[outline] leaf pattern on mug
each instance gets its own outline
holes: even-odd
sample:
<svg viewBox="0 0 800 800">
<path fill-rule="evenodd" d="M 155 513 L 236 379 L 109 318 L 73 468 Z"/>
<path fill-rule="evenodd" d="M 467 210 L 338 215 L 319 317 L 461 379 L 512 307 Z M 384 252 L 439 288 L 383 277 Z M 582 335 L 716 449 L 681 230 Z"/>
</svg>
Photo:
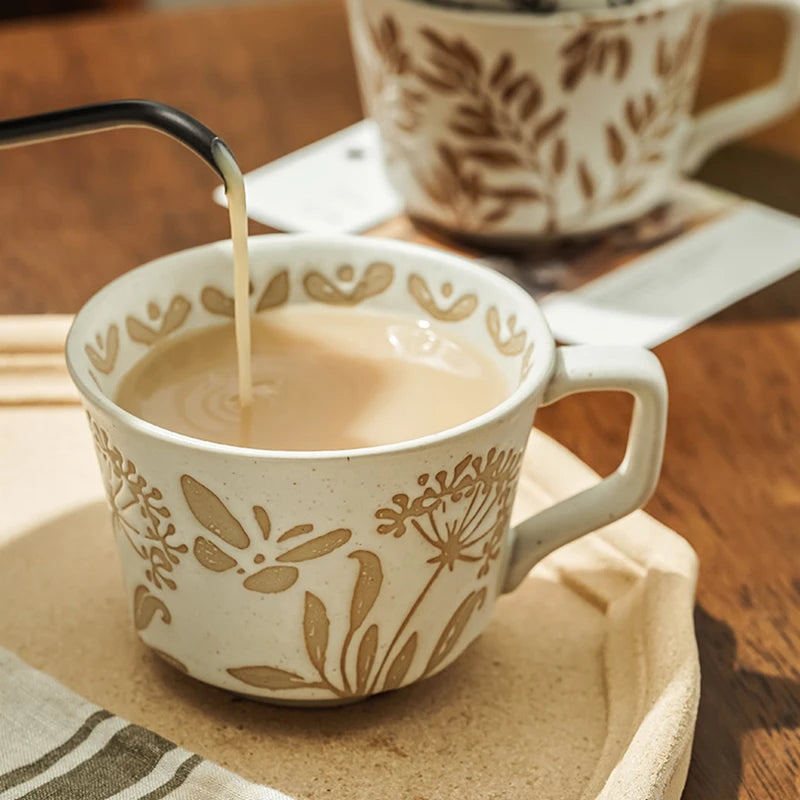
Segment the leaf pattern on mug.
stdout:
<svg viewBox="0 0 800 800">
<path fill-rule="evenodd" d="M 477 572 L 477 581 L 488 577 L 491 565 L 498 562 L 502 541 L 508 530 L 512 502 L 520 467 L 521 452 L 492 448 L 483 456 L 467 455 L 449 469 L 418 475 L 419 494 L 412 499 L 406 494 L 394 494 L 391 507 L 380 508 L 375 514 L 378 534 L 400 538 L 410 530 L 421 537 L 433 555 L 424 562 L 431 569 L 423 586 L 394 631 L 387 634 L 380 623 L 368 621 L 381 600 L 386 578 L 380 556 L 371 550 L 357 549 L 346 556 L 358 566 L 352 584 L 346 632 L 342 641 L 335 640 L 331 620 L 343 611 L 329 607 L 321 591 L 304 591 L 301 633 L 308 662 L 308 671 L 290 672 L 271 664 L 231 667 L 226 671 L 239 682 L 267 691 L 320 689 L 330 697 L 346 699 L 394 689 L 439 670 L 463 648 L 465 635 L 478 609 L 483 608 L 490 591 L 484 583 L 468 590 L 459 599 L 430 652 L 421 647 L 417 616 L 443 574 L 454 571 L 458 565 Z M 334 530 L 317 540 L 316 548 L 325 552 L 334 540 L 338 548 L 351 539 Z M 383 602 L 396 603 L 390 594 Z"/>
<path fill-rule="evenodd" d="M 250 536 L 242 523 L 215 492 L 192 476 L 186 474 L 181 477 L 180 484 L 188 508 L 199 524 L 220 541 L 213 541 L 199 535 L 194 541 L 193 554 L 199 565 L 212 572 L 223 573 L 238 567 L 237 574 L 247 576 L 242 579 L 242 586 L 247 590 L 263 594 L 277 594 L 288 590 L 297 583 L 301 572 L 296 565 L 324 557 L 340 548 L 350 540 L 352 533 L 349 529 L 337 529 L 314 536 L 314 525 L 306 523 L 292 526 L 277 537 L 276 545 L 305 536 L 306 541 L 295 543 L 277 554 L 271 553 L 272 563 L 267 564 L 267 557 L 263 551 L 264 544 L 271 540 L 272 524 L 268 511 L 261 505 L 252 505 L 253 519 L 261 536 Z M 256 569 L 248 575 L 248 569 L 243 566 L 251 558 Z M 234 555 L 226 549 L 225 545 L 235 549 Z"/>
<path fill-rule="evenodd" d="M 416 651 L 418 638 L 418 634 L 415 632 L 409 638 L 392 662 L 387 672 L 383 687 L 383 691 L 388 691 L 396 689 L 402 686 L 410 667 Z"/>
<path fill-rule="evenodd" d="M 133 604 L 133 614 L 135 627 L 139 631 L 146 629 L 150 624 L 156 614 L 159 614 L 161 621 L 165 624 L 171 624 L 171 615 L 164 601 L 152 593 L 148 587 L 144 585 L 138 585 L 134 591 Z"/>
<path fill-rule="evenodd" d="M 546 216 L 547 230 L 557 230 L 556 188 L 568 165 L 569 155 L 566 139 L 558 134 L 567 112 L 564 107 L 547 110 L 543 87 L 534 75 L 517 67 L 514 55 L 506 50 L 488 65 L 479 51 L 462 38 L 446 36 L 430 28 L 422 28 L 419 32 L 429 49 L 426 61 L 416 66 L 416 74 L 428 90 L 454 97 L 448 128 L 460 145 L 439 141 L 436 146 L 437 162 L 416 170 L 417 181 L 429 197 L 440 206 L 447 209 L 458 227 L 478 230 L 494 226 L 507 219 L 521 203 L 540 205 Z M 503 174 L 524 172 L 525 182 L 508 183 Z"/>
<path fill-rule="evenodd" d="M 185 474 L 181 478 L 181 487 L 188 506 L 193 515 L 202 526 L 228 544 L 239 549 L 247 548 L 250 543 L 250 539 L 239 522 L 215 493 L 189 475 Z"/>
<path fill-rule="evenodd" d="M 126 457 L 111 440 L 107 431 L 89 414 L 88 419 L 107 497 L 111 511 L 112 527 L 117 536 L 125 539 L 133 550 L 146 563 L 145 578 L 156 589 L 166 588 L 174 591 L 178 587 L 172 573 L 189 548 L 184 544 L 174 544 L 177 533 L 170 510 L 160 489 L 149 484 L 147 478 L 140 473 L 135 463 Z"/>
<path fill-rule="evenodd" d="M 392 15 L 384 15 L 376 26 L 367 25 L 367 38 L 371 46 L 371 53 L 365 53 L 365 65 L 370 65 L 363 76 L 371 89 L 366 93 L 370 115 L 379 123 L 383 140 L 385 157 L 389 162 L 413 155 L 413 136 L 422 122 L 427 94 L 415 83 L 411 54 L 405 44 L 398 25 Z"/>
<path fill-rule="evenodd" d="M 475 610 L 483 605 L 487 592 L 485 586 L 480 589 L 470 592 L 452 616 L 439 638 L 425 668 L 424 674 L 431 674 L 442 664 L 460 639 Z"/>
<path fill-rule="evenodd" d="M 669 40 L 663 35 L 659 38 L 654 57 L 653 74 L 658 86 L 643 92 L 639 97 L 627 97 L 623 105 L 621 122 L 608 121 L 605 128 L 605 141 L 608 160 L 614 167 L 613 201 L 620 203 L 628 201 L 641 191 L 647 183 L 647 173 L 653 166 L 667 162 L 667 149 L 677 128 L 678 119 L 690 112 L 702 48 L 701 14 L 694 13 L 683 31 L 673 40 Z M 595 186 L 578 172 L 582 193 L 586 197 L 586 185 Z"/>
<path fill-rule="evenodd" d="M 308 272 L 303 279 L 303 285 L 308 296 L 315 301 L 332 305 L 352 306 L 382 293 L 390 286 L 394 278 L 394 269 L 389 263 L 375 262 L 367 266 L 361 278 L 355 281 L 353 266 L 343 264 L 337 271 L 335 281 L 314 270 Z"/>
<path fill-rule="evenodd" d="M 494 345 L 500 353 L 506 356 L 515 356 L 523 353 L 527 339 L 527 331 L 516 331 L 516 315 L 509 316 L 506 325 L 508 335 L 506 339 L 502 337 L 500 316 L 496 306 L 492 306 L 487 311 L 486 320 L 487 328 Z"/>
<path fill-rule="evenodd" d="M 158 323 L 158 325 L 145 323 L 132 315 L 126 316 L 126 329 L 131 340 L 140 343 L 150 346 L 161 340 L 182 326 L 191 311 L 191 304 L 183 295 L 177 294 L 170 302 L 164 313 L 156 302 L 150 302 L 147 306 L 147 316 L 151 323 Z"/>
<path fill-rule="evenodd" d="M 278 307 L 286 303 L 289 296 L 289 274 L 287 269 L 283 269 L 271 277 L 262 291 L 256 304 L 255 311 L 259 312 Z M 217 315 L 233 318 L 235 314 L 235 303 L 234 298 L 215 286 L 205 286 L 202 290 L 200 295 L 201 303 L 206 310 Z M 252 296 L 254 292 L 253 282 L 249 283 L 249 295 Z"/>
<path fill-rule="evenodd" d="M 616 30 L 623 23 L 613 20 L 593 20 L 587 22 L 584 28 L 580 30 L 562 46 L 560 52 L 563 62 L 560 78 L 561 88 L 566 92 L 573 92 L 591 72 L 599 76 L 610 75 L 616 83 L 621 83 L 628 73 L 631 61 L 632 47 L 630 39 Z"/>
<path fill-rule="evenodd" d="M 266 285 L 257 302 L 256 307 L 257 312 L 281 306 L 286 303 L 289 297 L 289 273 L 287 269 L 284 269 L 275 274 Z"/>
<path fill-rule="evenodd" d="M 412 273 L 408 280 L 408 291 L 421 308 L 437 320 L 449 322 L 456 322 L 465 320 L 474 312 L 478 305 L 478 299 L 476 294 L 470 292 L 463 295 L 442 306 L 438 305 L 436 300 L 425 279 L 416 273 Z M 448 301 L 452 293 L 452 284 L 445 282 L 441 288 L 441 295 Z"/>
<path fill-rule="evenodd" d="M 119 335 L 119 327 L 115 324 L 110 324 L 104 338 L 98 332 L 94 344 L 85 344 L 85 352 L 91 363 L 99 372 L 108 375 L 113 371 L 118 356 L 120 340 Z"/>
</svg>

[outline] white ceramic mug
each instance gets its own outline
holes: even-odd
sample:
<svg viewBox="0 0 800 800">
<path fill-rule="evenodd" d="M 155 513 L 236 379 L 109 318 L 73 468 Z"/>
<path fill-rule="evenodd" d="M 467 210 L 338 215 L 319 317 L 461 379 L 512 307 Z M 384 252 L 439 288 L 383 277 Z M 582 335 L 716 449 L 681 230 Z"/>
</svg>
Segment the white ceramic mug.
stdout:
<svg viewBox="0 0 800 800">
<path fill-rule="evenodd" d="M 231 251 L 227 241 L 167 256 L 123 275 L 96 294 L 77 315 L 67 341 L 67 364 L 84 400 L 111 508 L 114 530 L 135 625 L 143 641 L 173 665 L 208 683 L 275 702 L 335 704 L 396 688 L 436 673 L 456 658 L 487 624 L 496 595 L 514 588 L 537 560 L 554 549 L 643 505 L 654 489 L 661 465 L 667 400 L 664 375 L 656 356 L 640 348 L 556 347 L 537 304 L 516 284 L 488 269 L 444 252 L 389 240 L 349 237 L 271 235 L 251 239 L 252 311 L 262 313 L 287 304 L 322 303 L 398 311 L 437 321 L 490 354 L 511 386 L 507 399 L 490 412 L 450 430 L 412 441 L 347 451 L 315 452 L 261 451 L 201 441 L 151 425 L 116 406 L 113 399 L 121 378 L 154 344 L 179 333 L 225 322 L 231 313 Z M 636 397 L 627 453 L 619 469 L 592 489 L 555 505 L 511 530 L 509 521 L 522 455 L 537 408 L 573 392 L 623 389 Z"/>
<path fill-rule="evenodd" d="M 634 219 L 666 200 L 676 175 L 694 169 L 714 147 L 755 130 L 790 110 L 800 98 L 800 0 L 651 0 L 623 8 L 558 13 L 547 16 L 444 8 L 407 0 L 348 0 L 352 37 L 366 108 L 380 126 L 388 175 L 411 215 L 472 238 L 513 240 L 589 233 Z M 775 8 L 786 16 L 788 31 L 781 73 L 773 84 L 691 116 L 708 22 L 711 17 L 751 6 Z"/>
</svg>

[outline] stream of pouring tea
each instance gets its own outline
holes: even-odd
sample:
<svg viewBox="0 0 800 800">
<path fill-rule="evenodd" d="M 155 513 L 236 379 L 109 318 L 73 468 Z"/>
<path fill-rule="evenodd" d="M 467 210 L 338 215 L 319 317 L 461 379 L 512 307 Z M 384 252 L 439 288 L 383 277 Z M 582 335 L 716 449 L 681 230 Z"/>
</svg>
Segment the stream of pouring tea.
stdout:
<svg viewBox="0 0 800 800">
<path fill-rule="evenodd" d="M 248 301 L 249 290 L 248 225 L 244 180 L 243 176 L 231 152 L 221 141 L 217 140 L 212 147 L 213 158 L 224 178 L 226 195 L 228 204 L 234 260 L 234 317 L 237 354 L 239 402 L 243 411 L 249 408 L 253 401 L 253 394 L 251 360 L 251 335 L 249 305 Z M 243 418 L 243 423 L 247 425 L 247 420 Z"/>
</svg>

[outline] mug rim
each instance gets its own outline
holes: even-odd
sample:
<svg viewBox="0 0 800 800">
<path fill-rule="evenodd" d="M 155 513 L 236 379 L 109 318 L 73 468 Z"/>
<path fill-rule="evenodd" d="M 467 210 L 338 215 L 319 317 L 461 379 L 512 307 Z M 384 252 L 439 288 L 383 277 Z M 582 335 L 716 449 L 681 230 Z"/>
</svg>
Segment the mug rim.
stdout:
<svg viewBox="0 0 800 800">
<path fill-rule="evenodd" d="M 338 450 L 276 450 L 246 447 L 209 441 L 173 431 L 145 420 L 124 409 L 79 374 L 76 361 L 81 357 L 83 340 L 78 342 L 80 328 L 86 326 L 94 309 L 102 304 L 127 284 L 149 273 L 162 274 L 172 262 L 203 254 L 222 245 L 230 251 L 230 240 L 221 240 L 173 252 L 131 269 L 108 282 L 86 301 L 75 315 L 66 338 L 65 353 L 67 369 L 82 398 L 97 406 L 108 415 L 142 434 L 172 444 L 221 455 L 260 459 L 291 460 L 349 460 L 398 452 L 410 452 L 453 438 L 492 423 L 515 411 L 540 391 L 551 377 L 555 362 L 555 342 L 541 308 L 531 295 L 515 282 L 487 266 L 475 263 L 470 258 L 425 245 L 397 240 L 347 234 L 279 233 L 247 237 L 250 252 L 266 247 L 295 244 L 300 248 L 306 245 L 331 249 L 343 246 L 372 253 L 378 259 L 395 253 L 432 258 L 449 263 L 453 269 L 480 275 L 508 294 L 516 295 L 528 307 L 535 330 L 531 330 L 537 356 L 527 375 L 502 402 L 482 414 L 450 428 L 424 436 L 392 443 Z"/>
<path fill-rule="evenodd" d="M 396 5 L 420 9 L 434 15 L 462 21 L 474 21 L 498 27 L 545 27 L 573 27 L 595 22 L 628 21 L 643 17 L 648 18 L 698 1 L 696 0 L 649 0 L 644 4 L 634 1 L 630 5 L 592 9 L 555 11 L 545 14 L 507 10 L 471 9 L 460 7 L 435 5 L 424 0 L 393 0 Z M 365 0 L 347 0 L 351 4 Z M 712 0 L 706 0 L 710 5 Z"/>
</svg>

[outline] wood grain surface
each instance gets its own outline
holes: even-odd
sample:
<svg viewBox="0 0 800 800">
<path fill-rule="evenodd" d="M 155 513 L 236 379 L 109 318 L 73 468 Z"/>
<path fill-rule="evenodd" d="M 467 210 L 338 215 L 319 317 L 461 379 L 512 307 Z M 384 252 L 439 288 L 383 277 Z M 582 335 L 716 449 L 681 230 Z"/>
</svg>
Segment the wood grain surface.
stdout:
<svg viewBox="0 0 800 800">
<path fill-rule="evenodd" d="M 696 621 L 703 673 L 703 694 L 685 800 L 788 799 L 800 796 L 800 307 L 800 273 L 740 303 L 658 348 L 672 391 L 663 479 L 647 510 L 689 539 L 701 558 Z M 198 117 L 228 140 L 244 169 L 253 168 L 358 120 L 361 112 L 343 9 L 336 0 L 300 0 L 269 5 L 168 13 L 136 13 L 9 24 L 0 28 L 0 116 L 12 116 L 118 97 L 145 97 L 175 104 Z M 227 236 L 226 213 L 209 200 L 216 176 L 194 156 L 154 132 L 127 130 L 0 153 L 0 313 L 73 311 L 107 280 L 152 257 Z M 800 113 L 745 143 L 713 155 L 702 176 L 800 214 Z M 766 80 L 777 68 L 783 31 L 779 18 L 749 12 L 723 20 L 712 33 L 699 100 L 703 105 Z M 541 411 L 537 424 L 601 472 L 612 471 L 622 451 L 631 404 L 622 396 L 582 395 Z M 251 222 L 251 233 L 267 230 Z"/>
</svg>

